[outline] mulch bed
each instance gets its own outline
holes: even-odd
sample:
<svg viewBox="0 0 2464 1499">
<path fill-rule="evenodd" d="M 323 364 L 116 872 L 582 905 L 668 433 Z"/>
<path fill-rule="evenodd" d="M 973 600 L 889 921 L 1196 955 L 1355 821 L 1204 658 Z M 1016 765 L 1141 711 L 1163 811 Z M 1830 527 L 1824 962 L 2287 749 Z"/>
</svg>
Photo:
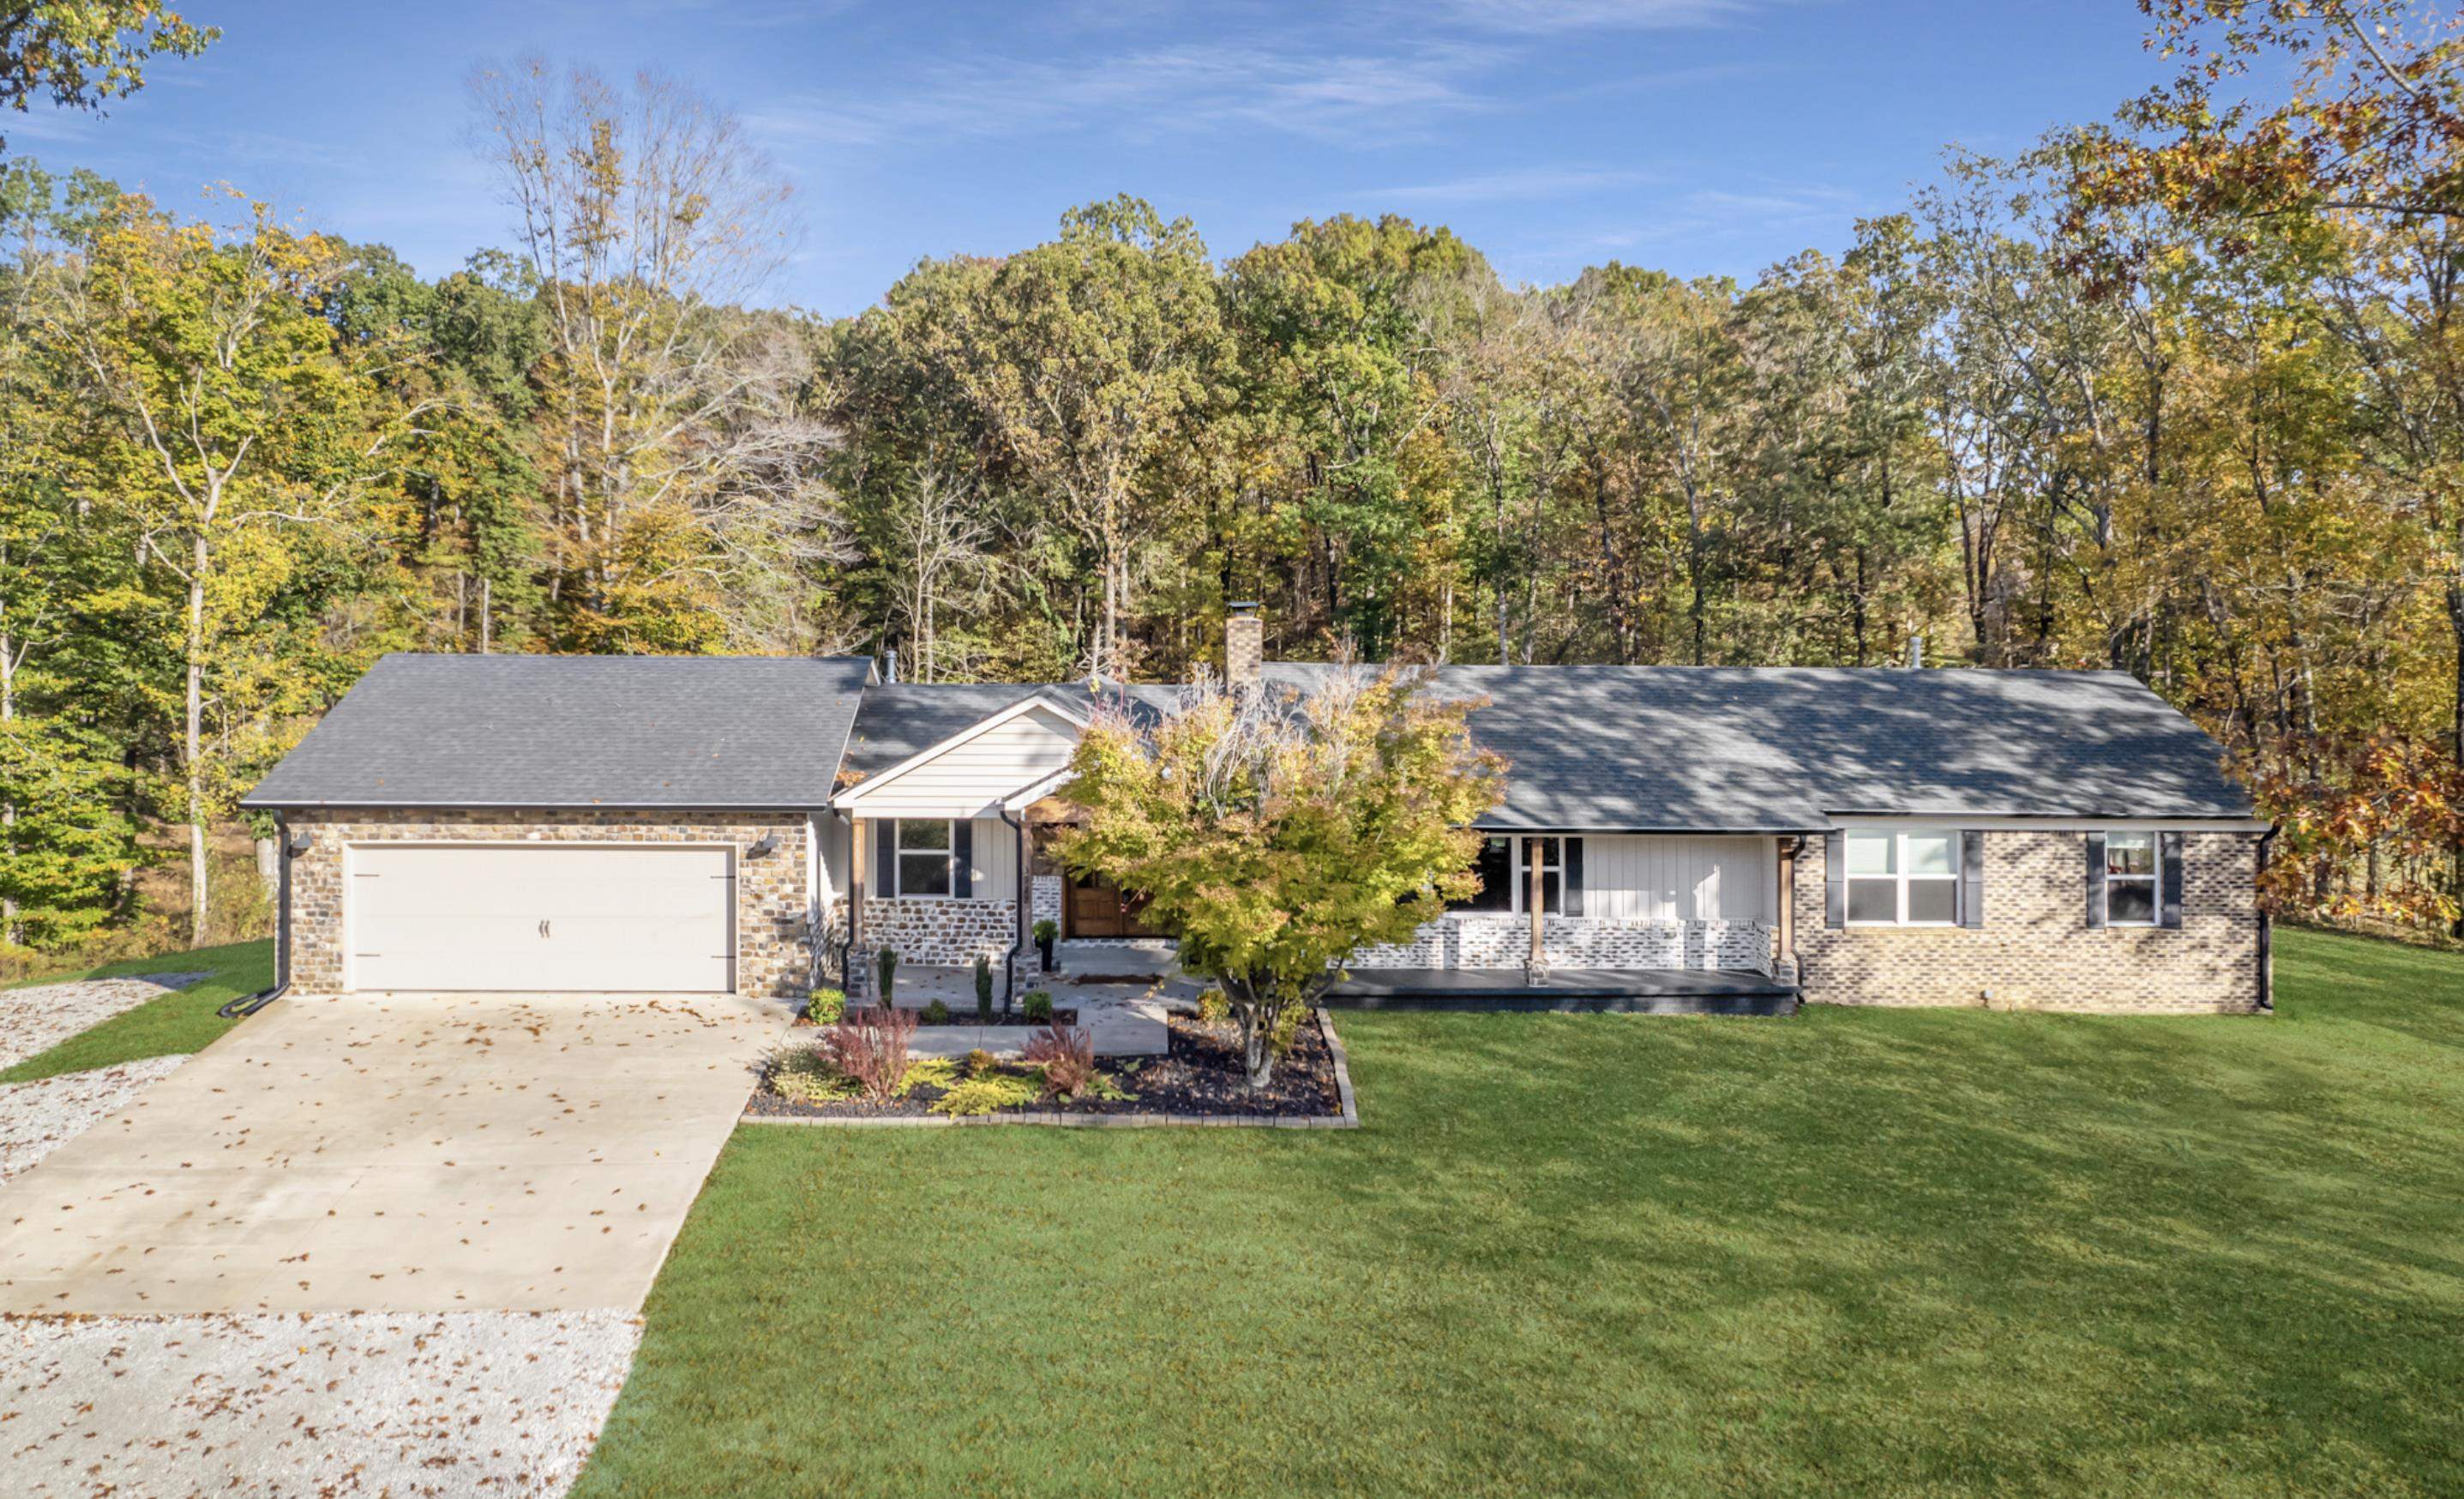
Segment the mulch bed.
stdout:
<svg viewBox="0 0 2464 1499">
<path fill-rule="evenodd" d="M 1269 1087 L 1253 1092 L 1247 1086 L 1241 1062 L 1239 1028 L 1231 1023 L 1206 1024 L 1177 1013 L 1168 1018 L 1170 1052 L 1160 1057 L 1102 1059 L 1100 1071 L 1133 1098 L 1036 1101 L 1000 1113 L 1052 1113 L 1097 1114 L 1162 1113 L 1194 1117 L 1311 1117 L 1339 1115 L 1341 1109 L 1331 1052 L 1314 1017 L 1301 1025 L 1291 1052 L 1277 1062 Z M 748 1115 L 771 1117 L 869 1118 L 927 1116 L 944 1090 L 925 1086 L 885 1106 L 859 1099 L 806 1104 L 769 1091 L 766 1074 L 746 1104 Z M 1004 1065 L 1001 1072 L 1027 1076 L 1020 1068 Z"/>
<path fill-rule="evenodd" d="M 1047 1025 L 1075 1025 L 1080 1018 L 1077 1008 L 1056 1006 L 1051 1021 L 1028 1021 L 1022 1012 L 1014 1010 L 1005 1016 L 997 1009 L 989 1021 L 979 1021 L 972 1007 L 962 1009 L 953 1005 L 947 1025 L 971 1026 L 985 1025 L 1000 1027 L 1009 1026 L 1042 1028 Z M 814 1028 L 817 1023 L 801 1014 L 794 1023 L 798 1028 Z"/>
</svg>

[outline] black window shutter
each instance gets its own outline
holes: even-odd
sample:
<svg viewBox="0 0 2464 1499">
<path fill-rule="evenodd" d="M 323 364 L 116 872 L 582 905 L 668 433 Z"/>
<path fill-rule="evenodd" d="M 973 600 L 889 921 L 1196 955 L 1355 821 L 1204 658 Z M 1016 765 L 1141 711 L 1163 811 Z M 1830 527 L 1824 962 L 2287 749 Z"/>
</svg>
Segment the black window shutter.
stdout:
<svg viewBox="0 0 2464 1499">
<path fill-rule="evenodd" d="M 877 820 L 872 826 L 874 842 L 875 897 L 891 899 L 897 895 L 896 858 L 897 822 L 893 820 Z"/>
<path fill-rule="evenodd" d="M 972 874 L 973 844 L 972 820 L 958 819 L 953 821 L 953 859 L 950 893 L 956 898 L 972 898 Z"/>
<path fill-rule="evenodd" d="M 1572 917 L 1584 915 L 1583 890 L 1583 839 L 1575 837 L 1561 838 L 1561 915 Z"/>
<path fill-rule="evenodd" d="M 1984 832 L 1969 828 L 1961 833 L 1961 876 L 1959 888 L 1959 924 L 1966 928 L 1982 928 L 1985 924 L 1984 871 Z"/>
<path fill-rule="evenodd" d="M 2104 927 L 2106 907 L 2104 885 L 2106 870 L 2105 836 L 2101 832 L 2090 832 L 2085 839 L 2086 860 L 2086 924 L 2091 928 Z"/>
<path fill-rule="evenodd" d="M 2182 918 L 2184 833 L 2178 831 L 2160 832 L 2160 926 L 2167 928 L 2181 928 Z"/>
<path fill-rule="evenodd" d="M 1844 928 L 1846 888 L 1844 832 L 1833 831 L 1825 834 L 1826 892 L 1825 927 L 1836 929 Z"/>
</svg>

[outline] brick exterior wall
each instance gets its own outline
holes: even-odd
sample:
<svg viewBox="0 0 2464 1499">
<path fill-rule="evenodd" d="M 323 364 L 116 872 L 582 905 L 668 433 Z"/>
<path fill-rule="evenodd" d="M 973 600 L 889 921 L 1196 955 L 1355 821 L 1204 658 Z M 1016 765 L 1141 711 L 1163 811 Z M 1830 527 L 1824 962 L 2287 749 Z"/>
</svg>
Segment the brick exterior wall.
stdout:
<svg viewBox="0 0 2464 1499">
<path fill-rule="evenodd" d="M 1543 917 L 1543 959 L 1551 968 L 1650 968 L 1768 972 L 1771 936 L 1766 924 L 1749 921 L 1660 921 L 1552 916 Z M 1529 958 L 1529 921 L 1523 915 L 1460 915 L 1422 924 L 1410 943 L 1366 945 L 1350 956 L 1346 966 L 1358 969 L 1397 968 L 1474 969 L 1525 967 Z"/>
<path fill-rule="evenodd" d="M 522 842 L 733 844 L 736 848 L 737 993 L 793 1000 L 805 994 L 811 955 L 803 934 L 807 915 L 806 827 L 803 812 L 751 813 L 545 809 L 526 810 L 391 809 L 297 810 L 287 817 L 292 833 L 308 836 L 310 848 L 293 861 L 291 979 L 297 992 L 340 993 L 343 982 L 343 849 L 346 844 L 380 842 Z M 755 859 L 745 851 L 766 834 L 780 839 L 775 851 Z"/>
<path fill-rule="evenodd" d="M 1985 834 L 1983 928 L 1826 927 L 1825 840 L 1811 838 L 1796 862 L 1793 894 L 1795 943 L 1805 1002 L 1850 1004 L 1945 1005 L 1992 1006 L 2115 1013 L 2239 1013 L 2255 1009 L 2259 996 L 2255 833 L 2185 834 L 2181 928 L 2090 928 L 2086 923 L 2084 833 L 1991 830 Z"/>
</svg>

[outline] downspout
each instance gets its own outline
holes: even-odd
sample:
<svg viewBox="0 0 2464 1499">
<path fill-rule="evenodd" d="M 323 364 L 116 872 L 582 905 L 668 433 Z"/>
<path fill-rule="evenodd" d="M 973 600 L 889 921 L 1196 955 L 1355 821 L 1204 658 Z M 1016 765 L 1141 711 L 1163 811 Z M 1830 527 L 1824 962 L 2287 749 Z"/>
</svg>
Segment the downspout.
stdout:
<svg viewBox="0 0 2464 1499">
<path fill-rule="evenodd" d="M 1001 820 L 1017 833 L 1014 862 L 1014 898 L 1015 914 L 1010 945 L 1004 956 L 1003 1013 L 1010 1011 L 1015 991 L 1015 967 L 1023 947 L 1022 934 L 1028 916 L 1028 839 L 1023 820 L 1013 820 L 1010 809 L 1004 805 L 1000 811 Z"/>
<path fill-rule="evenodd" d="M 2265 905 L 2262 894 L 2259 902 L 2257 950 L 2257 1007 L 2259 1011 L 2273 1014 L 2272 973 L 2272 917 Z M 2280 831 L 2280 825 L 2273 823 L 2257 839 L 2255 859 L 2257 883 L 2262 884 L 2270 866 L 2271 844 Z"/>
<path fill-rule="evenodd" d="M 275 983 L 271 988 L 229 1002 L 217 1009 L 217 1016 L 229 1021 L 251 1015 L 284 995 L 291 985 L 291 944 L 292 868 L 295 856 L 286 818 L 278 811 L 275 813 L 277 846 L 279 850 Z"/>
</svg>

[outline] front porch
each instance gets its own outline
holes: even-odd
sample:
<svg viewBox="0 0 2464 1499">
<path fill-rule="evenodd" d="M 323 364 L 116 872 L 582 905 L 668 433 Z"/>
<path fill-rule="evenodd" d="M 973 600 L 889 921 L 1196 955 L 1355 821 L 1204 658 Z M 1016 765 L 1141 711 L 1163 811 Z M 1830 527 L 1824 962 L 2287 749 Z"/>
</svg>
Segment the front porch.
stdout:
<svg viewBox="0 0 2464 1499">
<path fill-rule="evenodd" d="M 1798 987 L 1760 972 L 1686 969 L 1565 968 L 1534 972 L 1518 968 L 1384 968 L 1353 970 L 1320 1002 L 1328 1007 L 1540 1011 L 1603 1011 L 1661 1014 L 1792 1015 L 1798 1006 Z"/>
</svg>

